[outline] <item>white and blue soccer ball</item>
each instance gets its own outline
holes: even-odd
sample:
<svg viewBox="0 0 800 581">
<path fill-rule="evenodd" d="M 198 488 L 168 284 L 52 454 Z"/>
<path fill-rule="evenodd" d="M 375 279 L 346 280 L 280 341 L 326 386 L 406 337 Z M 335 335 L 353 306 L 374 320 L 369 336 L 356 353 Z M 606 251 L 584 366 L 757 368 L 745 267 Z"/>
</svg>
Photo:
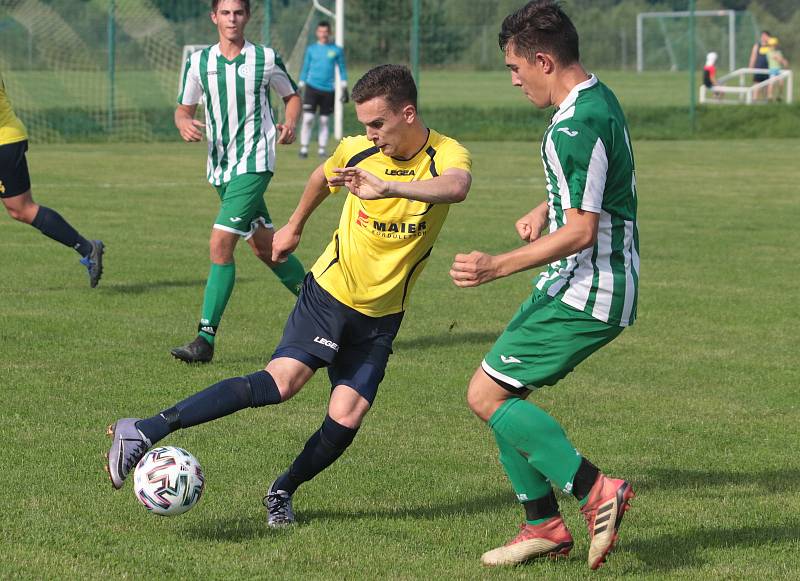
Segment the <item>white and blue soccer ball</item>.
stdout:
<svg viewBox="0 0 800 581">
<path fill-rule="evenodd" d="M 134 475 L 134 491 L 137 498 L 149 511 L 162 516 L 177 516 L 189 510 L 201 499 L 204 488 L 205 479 L 199 462 L 192 454 L 182 448 L 170 446 L 152 448 L 137 464 Z"/>
</svg>

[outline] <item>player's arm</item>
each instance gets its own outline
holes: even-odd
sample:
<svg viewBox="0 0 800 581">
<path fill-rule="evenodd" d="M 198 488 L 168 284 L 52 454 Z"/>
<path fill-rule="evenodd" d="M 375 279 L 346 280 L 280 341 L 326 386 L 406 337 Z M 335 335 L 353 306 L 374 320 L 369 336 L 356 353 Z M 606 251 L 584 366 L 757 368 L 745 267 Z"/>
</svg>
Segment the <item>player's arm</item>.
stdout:
<svg viewBox="0 0 800 581">
<path fill-rule="evenodd" d="M 302 107 L 302 102 L 298 93 L 294 93 L 283 98 L 285 105 L 285 109 L 284 122 L 277 124 L 277 128 L 280 132 L 277 143 L 282 144 L 290 144 L 294 142 L 296 136 L 295 130 Z"/>
<path fill-rule="evenodd" d="M 462 287 L 476 286 L 525 270 L 541 266 L 574 254 L 586 248 L 593 246 L 597 237 L 599 214 L 575 208 L 566 209 L 566 224 L 555 232 L 542 237 L 532 243 L 506 253 L 494 256 L 476 251 L 469 254 L 457 254 L 450 271 L 451 277 L 456 285 Z"/>
<path fill-rule="evenodd" d="M 753 45 L 753 46 L 748 66 L 748 68 L 754 68 L 755 63 L 757 55 L 758 48 L 758 43 L 757 43 Z"/>
<path fill-rule="evenodd" d="M 334 187 L 347 187 L 351 193 L 364 200 L 371 200 L 389 198 L 402 198 L 429 203 L 457 203 L 463 201 L 466 197 L 471 185 L 471 175 L 468 171 L 457 168 L 449 168 L 443 171 L 441 175 L 431 179 L 411 182 L 385 181 L 359 167 L 334 168 L 335 175 L 329 179 L 329 186 Z"/>
<path fill-rule="evenodd" d="M 278 262 L 284 262 L 290 253 L 294 251 L 298 245 L 307 220 L 315 210 L 331 193 L 324 171 L 324 165 L 320 165 L 312 173 L 309 178 L 296 208 L 285 226 L 278 230 L 273 237 L 272 250 L 272 260 Z"/>
<path fill-rule="evenodd" d="M 547 201 L 544 201 L 519 219 L 515 224 L 517 232 L 522 240 L 531 243 L 540 238 L 541 234 L 548 222 L 548 214 L 549 210 Z"/>
<path fill-rule="evenodd" d="M 202 140 L 203 136 L 201 129 L 205 127 L 205 124 L 194 118 L 197 109 L 197 105 L 187 105 L 179 104 L 176 109 L 174 116 L 174 122 L 182 138 L 187 142 L 196 142 Z"/>
</svg>

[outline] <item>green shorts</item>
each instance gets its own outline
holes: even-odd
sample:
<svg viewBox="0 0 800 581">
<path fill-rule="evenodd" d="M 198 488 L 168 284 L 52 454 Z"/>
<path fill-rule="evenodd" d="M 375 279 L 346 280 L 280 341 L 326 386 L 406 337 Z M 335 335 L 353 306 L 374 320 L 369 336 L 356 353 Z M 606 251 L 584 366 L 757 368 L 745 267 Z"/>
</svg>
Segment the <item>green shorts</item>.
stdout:
<svg viewBox="0 0 800 581">
<path fill-rule="evenodd" d="M 501 386 L 516 393 L 557 383 L 591 354 L 618 336 L 624 328 L 605 323 L 554 298 L 537 289 L 522 305 L 482 362 L 482 369 Z"/>
<path fill-rule="evenodd" d="M 263 196 L 272 177 L 271 171 L 264 173 L 251 173 L 234 176 L 230 181 L 219 186 L 215 186 L 221 201 L 221 207 L 214 224 L 214 228 L 237 234 L 248 240 L 254 234 L 256 229 L 260 224 L 268 228 L 274 228 Z"/>
</svg>

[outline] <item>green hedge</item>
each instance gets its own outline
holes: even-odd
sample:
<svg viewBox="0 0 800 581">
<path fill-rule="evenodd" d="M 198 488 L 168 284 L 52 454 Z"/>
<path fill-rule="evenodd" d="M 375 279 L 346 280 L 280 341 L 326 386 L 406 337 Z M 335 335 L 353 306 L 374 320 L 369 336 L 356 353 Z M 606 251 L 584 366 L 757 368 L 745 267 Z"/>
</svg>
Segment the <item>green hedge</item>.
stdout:
<svg viewBox="0 0 800 581">
<path fill-rule="evenodd" d="M 649 106 L 628 107 L 626 113 L 633 138 L 652 140 L 750 138 L 795 138 L 800 136 L 800 105 L 738 106 L 719 106 L 697 107 L 696 131 L 691 133 L 687 108 L 677 107 Z M 69 142 L 123 141 L 170 141 L 179 139 L 173 124 L 173 110 L 169 108 L 126 110 L 118 110 L 115 125 L 120 129 L 109 136 L 104 129 L 104 112 L 88 113 L 84 109 L 54 108 L 35 112 L 19 111 L 20 116 L 29 123 L 35 141 L 37 133 L 36 128 L 45 125 Z M 439 131 L 465 141 L 522 141 L 539 140 L 552 112 L 536 110 L 532 107 L 519 106 L 499 108 L 459 107 L 438 107 L 422 111 L 425 121 Z M 345 135 L 362 134 L 363 128 L 357 121 L 353 108 L 348 106 L 345 117 Z"/>
</svg>

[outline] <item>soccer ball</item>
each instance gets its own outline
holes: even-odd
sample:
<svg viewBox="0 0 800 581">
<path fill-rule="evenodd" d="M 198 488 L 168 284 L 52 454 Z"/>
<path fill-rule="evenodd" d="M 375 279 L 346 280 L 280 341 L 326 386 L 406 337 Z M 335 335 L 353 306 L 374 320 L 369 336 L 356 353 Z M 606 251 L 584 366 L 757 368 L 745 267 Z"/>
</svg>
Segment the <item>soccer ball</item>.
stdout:
<svg viewBox="0 0 800 581">
<path fill-rule="evenodd" d="M 137 464 L 134 475 L 134 491 L 137 498 L 149 511 L 162 516 L 175 516 L 190 510 L 200 500 L 204 487 L 204 476 L 198 460 L 189 452 L 179 447 L 165 446 L 151 449 Z"/>
</svg>

